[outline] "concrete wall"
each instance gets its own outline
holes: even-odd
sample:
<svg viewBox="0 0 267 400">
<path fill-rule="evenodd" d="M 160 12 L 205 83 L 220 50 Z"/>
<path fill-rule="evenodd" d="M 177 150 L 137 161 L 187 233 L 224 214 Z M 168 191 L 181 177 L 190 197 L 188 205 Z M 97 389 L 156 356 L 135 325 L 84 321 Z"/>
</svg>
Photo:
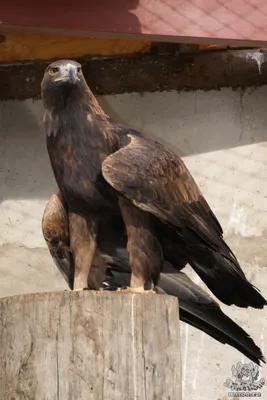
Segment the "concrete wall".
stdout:
<svg viewBox="0 0 267 400">
<path fill-rule="evenodd" d="M 100 99 L 104 107 L 116 117 L 162 141 L 182 156 L 224 228 L 227 241 L 235 252 L 250 280 L 267 296 L 267 128 L 267 86 L 256 90 L 236 91 L 229 89 L 209 92 L 177 93 L 131 94 L 104 97 Z M 0 296 L 7 296 L 19 293 L 65 288 L 65 284 L 57 272 L 50 258 L 41 234 L 41 218 L 44 207 L 55 186 L 45 147 L 45 138 L 41 120 L 42 108 L 40 102 L 29 101 L 0 103 L 0 178 L 1 182 L 0 199 L 0 269 L 1 273 Z M 246 360 L 237 351 L 222 345 L 193 328 L 182 323 L 182 354 L 184 399 L 196 400 L 227 399 L 228 390 L 223 384 L 226 379 L 231 377 L 231 365 Z M 238 310 L 234 307 L 223 306 L 224 310 L 247 330 L 267 354 L 267 311 Z M 261 374 L 267 380 L 267 368 L 263 366 Z M 186 269 L 196 282 L 200 282 L 191 270 Z M 263 400 L 267 395 L 267 386 L 261 391 Z"/>
</svg>

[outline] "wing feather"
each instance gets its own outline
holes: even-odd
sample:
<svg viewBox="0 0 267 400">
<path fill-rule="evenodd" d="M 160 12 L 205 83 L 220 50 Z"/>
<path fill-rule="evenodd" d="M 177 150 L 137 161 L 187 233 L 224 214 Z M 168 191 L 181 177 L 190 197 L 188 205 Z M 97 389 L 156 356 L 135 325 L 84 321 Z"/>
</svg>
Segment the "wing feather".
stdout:
<svg viewBox="0 0 267 400">
<path fill-rule="evenodd" d="M 193 178 L 182 160 L 170 150 L 165 148 L 160 144 L 149 140 L 143 137 L 139 137 L 132 135 L 128 135 L 129 139 L 128 144 L 106 158 L 102 165 L 102 172 L 105 179 L 110 185 L 129 199 L 138 207 L 153 214 L 164 222 L 169 224 L 176 228 L 186 228 L 190 229 L 206 244 L 215 250 L 221 247 L 221 237 L 223 232 L 219 222 L 206 201 Z M 229 247 L 225 252 L 225 256 L 229 257 Z"/>
<path fill-rule="evenodd" d="M 223 231 L 216 217 L 210 208 L 190 173 L 181 159 L 170 150 L 165 148 L 160 144 L 143 137 L 128 134 L 128 143 L 124 143 L 120 149 L 105 159 L 102 165 L 103 176 L 110 185 L 127 198 L 136 206 L 156 216 L 174 231 L 177 236 L 177 244 L 183 247 L 188 258 L 189 263 L 216 296 L 227 305 L 233 304 L 243 307 L 251 306 L 257 308 L 263 308 L 267 303 L 258 290 L 246 278 L 235 256 L 223 238 Z"/>
</svg>

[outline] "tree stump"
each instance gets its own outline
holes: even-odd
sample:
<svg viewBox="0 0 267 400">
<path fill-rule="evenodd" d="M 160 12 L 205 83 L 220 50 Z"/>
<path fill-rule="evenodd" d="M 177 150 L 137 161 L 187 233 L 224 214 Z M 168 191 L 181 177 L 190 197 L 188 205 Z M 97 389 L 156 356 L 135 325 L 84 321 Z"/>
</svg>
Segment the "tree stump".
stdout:
<svg viewBox="0 0 267 400">
<path fill-rule="evenodd" d="M 86 291 L 78 292 L 65 291 L 56 292 L 29 294 L 0 299 L 0 400 L 181 400 L 181 388 L 179 320 L 178 300 L 174 297 L 162 295 L 129 294 L 110 292 L 96 292 Z"/>
</svg>

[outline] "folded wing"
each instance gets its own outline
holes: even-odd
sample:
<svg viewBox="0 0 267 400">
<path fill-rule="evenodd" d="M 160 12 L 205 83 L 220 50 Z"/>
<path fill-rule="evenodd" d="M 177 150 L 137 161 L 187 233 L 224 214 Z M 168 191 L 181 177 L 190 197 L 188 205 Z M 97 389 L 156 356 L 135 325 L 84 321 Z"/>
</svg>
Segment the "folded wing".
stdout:
<svg viewBox="0 0 267 400">
<path fill-rule="evenodd" d="M 161 144 L 130 133 L 120 149 L 105 159 L 102 165 L 103 176 L 110 185 L 127 198 L 136 206 L 143 210 L 152 214 L 177 233 L 177 245 L 184 246 L 190 264 L 200 276 L 214 294 L 227 305 L 234 304 L 241 307 L 249 307 L 262 308 L 267 304 L 265 300 L 252 284 L 248 282 L 235 256 L 222 237 L 223 231 L 218 221 L 182 160 L 171 151 L 165 148 Z"/>
</svg>

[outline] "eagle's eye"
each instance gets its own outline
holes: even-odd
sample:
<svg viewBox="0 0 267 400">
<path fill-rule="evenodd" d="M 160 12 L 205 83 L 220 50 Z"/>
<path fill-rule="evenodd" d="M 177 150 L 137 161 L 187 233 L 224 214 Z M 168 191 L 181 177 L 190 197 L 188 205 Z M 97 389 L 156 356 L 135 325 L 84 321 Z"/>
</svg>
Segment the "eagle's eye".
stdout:
<svg viewBox="0 0 267 400">
<path fill-rule="evenodd" d="M 77 67 L 77 72 L 79 75 L 82 71 L 82 68 L 81 67 Z"/>
<path fill-rule="evenodd" d="M 49 69 L 49 74 L 51 75 L 55 75 L 59 70 L 59 68 L 58 67 L 54 67 Z"/>
</svg>

